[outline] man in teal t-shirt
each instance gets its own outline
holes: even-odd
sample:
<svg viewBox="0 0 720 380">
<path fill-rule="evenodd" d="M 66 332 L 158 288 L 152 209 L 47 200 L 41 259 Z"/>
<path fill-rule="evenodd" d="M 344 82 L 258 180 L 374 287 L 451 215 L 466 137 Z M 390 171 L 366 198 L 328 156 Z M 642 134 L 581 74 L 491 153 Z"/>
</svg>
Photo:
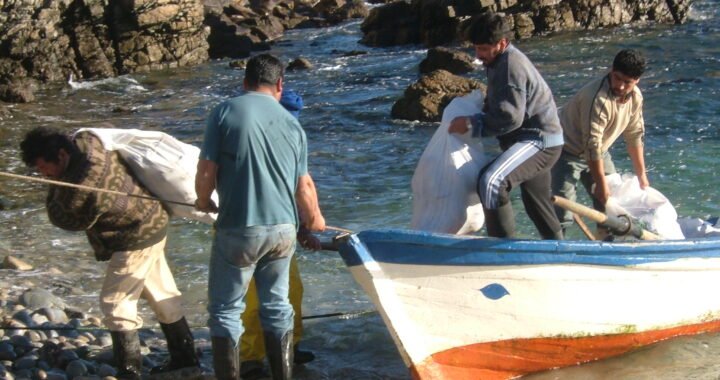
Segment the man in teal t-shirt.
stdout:
<svg viewBox="0 0 720 380">
<path fill-rule="evenodd" d="M 250 280 L 255 277 L 260 305 L 260 314 L 269 364 L 274 379 L 291 379 L 293 356 L 293 310 L 288 300 L 288 282 L 290 258 L 294 252 L 298 224 L 312 231 L 322 231 L 326 225 L 319 208 L 314 184 L 307 171 L 307 146 L 305 134 L 297 120 L 279 104 L 283 83 L 283 64 L 271 54 L 261 54 L 248 60 L 243 86 L 246 92 L 217 106 L 208 117 L 196 178 L 197 210 L 218 212 L 209 268 L 208 300 L 209 324 L 213 350 L 213 361 L 216 378 L 237 380 L 239 376 L 238 341 L 243 331 L 240 315 L 245 308 L 244 299 Z M 219 196 L 219 208 L 214 205 L 209 196 L 216 188 Z"/>
</svg>

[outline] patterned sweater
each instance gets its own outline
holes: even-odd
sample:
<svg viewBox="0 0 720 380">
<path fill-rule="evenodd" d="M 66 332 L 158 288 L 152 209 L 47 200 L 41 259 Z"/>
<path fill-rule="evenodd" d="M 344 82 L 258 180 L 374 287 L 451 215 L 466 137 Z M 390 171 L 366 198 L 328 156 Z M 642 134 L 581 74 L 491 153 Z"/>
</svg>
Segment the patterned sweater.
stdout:
<svg viewBox="0 0 720 380">
<path fill-rule="evenodd" d="M 59 228 L 72 231 L 85 231 L 89 241 L 95 252 L 96 259 L 100 261 L 109 260 L 113 252 L 143 249 L 158 243 L 166 236 L 169 217 L 160 202 L 126 196 L 94 191 L 89 191 L 67 187 L 51 185 L 47 200 L 47 209 L 50 221 Z M 90 133 L 84 132 L 76 135 L 75 142 L 81 153 L 72 156 L 68 166 L 61 180 L 81 185 L 146 196 L 151 195 L 130 173 L 117 152 L 105 150 L 100 140 Z"/>
</svg>

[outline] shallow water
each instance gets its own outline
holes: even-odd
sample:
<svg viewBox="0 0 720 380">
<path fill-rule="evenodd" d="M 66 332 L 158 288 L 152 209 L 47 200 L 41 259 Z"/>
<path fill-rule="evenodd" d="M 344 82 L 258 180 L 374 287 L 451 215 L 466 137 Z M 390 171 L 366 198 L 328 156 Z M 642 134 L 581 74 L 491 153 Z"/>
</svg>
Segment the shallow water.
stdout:
<svg viewBox="0 0 720 380">
<path fill-rule="evenodd" d="M 300 117 L 310 144 L 310 170 L 316 182 L 328 224 L 357 231 L 377 227 L 407 227 L 412 205 L 410 181 L 417 160 L 437 125 L 391 120 L 390 106 L 418 76 L 417 66 L 427 52 L 420 46 L 373 48 L 361 46 L 358 21 L 327 29 L 291 31 L 272 50 L 287 60 L 302 56 L 314 63 L 314 70 L 287 73 L 287 86 L 302 93 L 306 106 Z M 651 184 L 671 199 L 680 216 L 720 216 L 720 197 L 717 191 L 720 141 L 720 4 L 716 1 L 695 1 L 690 23 L 680 26 L 653 25 L 555 35 L 518 42 L 517 46 L 537 64 L 561 105 L 584 83 L 605 71 L 619 48 L 641 48 L 649 58 L 649 70 L 640 85 L 645 98 L 646 152 Z M 69 130 L 108 122 L 120 127 L 165 131 L 186 142 L 199 145 L 206 115 L 216 103 L 239 92 L 243 71 L 231 69 L 223 59 L 197 67 L 134 75 L 92 83 L 58 85 L 40 92 L 37 103 L 10 106 L 12 117 L 0 121 L 0 171 L 29 174 L 19 160 L 17 147 L 25 131 L 39 125 L 50 125 Z M 44 209 L 45 185 L 0 178 L 0 201 L 6 208 L 0 212 L 0 251 L 7 250 L 33 264 L 38 270 L 20 279 L 10 272 L 4 281 L 46 284 L 62 294 L 68 302 L 97 314 L 97 295 L 104 266 L 95 262 L 83 235 L 61 231 L 48 223 Z M 407 379 L 409 375 L 377 313 L 367 313 L 351 319 L 325 318 L 307 320 L 304 346 L 316 352 L 318 358 L 297 375 L 302 379 Z M 539 379 L 716 379 L 720 373 L 720 336 L 704 335 L 670 341 L 610 360 L 530 376 Z M 307 316 L 368 311 L 374 309 L 335 252 L 301 252 L 299 259 L 306 290 L 304 309 Z M 172 222 L 167 253 L 186 299 L 189 321 L 196 326 L 205 325 L 205 293 L 210 231 L 206 225 L 180 220 Z M 521 207 L 517 207 L 520 233 L 529 238 L 536 235 Z M 619 169 L 631 169 L 621 142 L 613 152 Z M 341 57 L 343 51 L 366 50 L 365 56 Z M 68 275 L 62 276 L 47 272 L 54 267 Z M 496 143 L 488 139 L 485 147 L 492 152 Z M 147 324 L 155 324 L 146 307 Z M 484 81 L 484 73 L 478 72 L 472 75 Z M 580 238 L 580 231 L 571 231 L 571 236 Z"/>
</svg>

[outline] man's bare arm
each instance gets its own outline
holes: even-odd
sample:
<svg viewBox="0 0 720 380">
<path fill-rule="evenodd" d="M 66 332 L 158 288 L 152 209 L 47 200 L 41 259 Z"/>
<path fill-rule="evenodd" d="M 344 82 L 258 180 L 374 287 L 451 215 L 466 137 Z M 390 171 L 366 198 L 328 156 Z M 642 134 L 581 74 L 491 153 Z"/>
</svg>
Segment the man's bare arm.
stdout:
<svg viewBox="0 0 720 380">
<path fill-rule="evenodd" d="M 216 182 L 218 166 L 215 162 L 209 160 L 199 159 L 195 181 L 195 187 L 197 198 L 195 205 L 197 210 L 205 212 L 216 212 L 218 211 L 217 207 L 210 197 L 216 188 Z"/>
</svg>

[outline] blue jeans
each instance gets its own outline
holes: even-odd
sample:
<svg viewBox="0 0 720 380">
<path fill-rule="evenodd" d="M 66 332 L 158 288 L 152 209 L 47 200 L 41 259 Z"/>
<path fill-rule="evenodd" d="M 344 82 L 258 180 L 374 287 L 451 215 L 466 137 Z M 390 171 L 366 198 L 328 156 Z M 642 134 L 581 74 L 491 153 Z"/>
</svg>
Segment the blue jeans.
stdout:
<svg viewBox="0 0 720 380">
<path fill-rule="evenodd" d="M 282 224 L 217 230 L 214 238 L 210 260 L 208 292 L 208 324 L 211 336 L 222 337 L 230 337 L 236 345 L 243 331 L 240 315 L 245 310 L 245 298 L 250 281 L 254 275 L 260 304 L 259 311 L 261 324 L 265 333 L 272 333 L 279 337 L 292 329 L 294 311 L 288 299 L 290 259 L 295 251 L 296 230 L 294 224 Z"/>
</svg>

